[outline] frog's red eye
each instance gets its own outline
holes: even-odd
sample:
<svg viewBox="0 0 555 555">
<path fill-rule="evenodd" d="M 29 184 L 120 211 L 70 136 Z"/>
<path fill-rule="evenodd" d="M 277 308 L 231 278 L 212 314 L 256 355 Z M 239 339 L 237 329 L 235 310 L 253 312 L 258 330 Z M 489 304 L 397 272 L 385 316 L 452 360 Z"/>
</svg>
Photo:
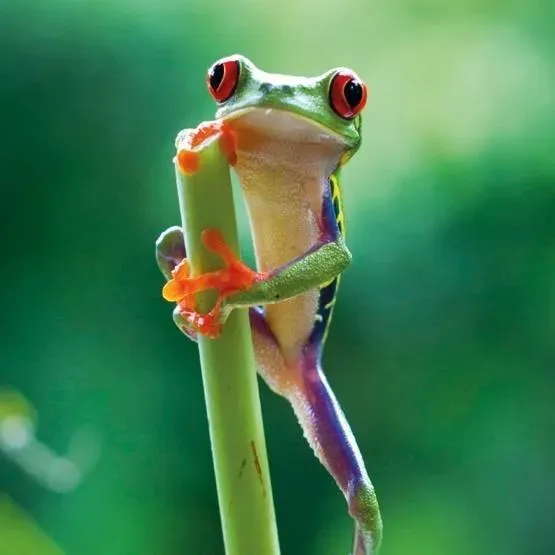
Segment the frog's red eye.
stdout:
<svg viewBox="0 0 555 555">
<path fill-rule="evenodd" d="M 343 118 L 348 119 L 354 118 L 357 114 L 361 112 L 365 105 L 367 100 L 367 87 L 354 72 L 347 70 L 339 70 L 332 79 L 330 87 L 330 102 L 331 106 L 336 113 Z"/>
<path fill-rule="evenodd" d="M 234 58 L 224 58 L 212 65 L 208 72 L 206 80 L 209 92 L 217 102 L 222 103 L 229 99 L 233 94 L 238 84 L 240 68 L 240 64 L 238 60 Z"/>
</svg>

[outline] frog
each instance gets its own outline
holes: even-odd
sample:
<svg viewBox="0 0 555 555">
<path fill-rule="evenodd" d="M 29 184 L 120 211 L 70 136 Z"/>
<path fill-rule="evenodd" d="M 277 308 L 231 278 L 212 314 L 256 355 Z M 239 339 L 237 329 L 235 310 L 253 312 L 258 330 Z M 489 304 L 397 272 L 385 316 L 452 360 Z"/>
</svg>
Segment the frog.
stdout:
<svg viewBox="0 0 555 555">
<path fill-rule="evenodd" d="M 182 229 L 174 225 L 161 234 L 156 243 L 156 260 L 166 280 L 162 293 L 165 299 L 176 304 L 173 315 L 176 326 L 194 342 L 201 335 L 216 339 L 232 309 L 248 309 L 257 370 L 272 391 L 288 400 L 314 453 L 333 478 L 346 499 L 348 510 L 355 523 L 353 555 L 376 555 L 381 545 L 382 521 L 376 494 L 352 431 L 323 371 L 322 354 L 329 330 L 341 275 L 353 258 L 346 244 L 341 171 L 361 146 L 361 114 L 368 100 L 368 88 L 356 72 L 345 67 L 333 68 L 314 78 L 265 72 L 243 55 L 235 54 L 218 60 L 207 70 L 206 85 L 217 106 L 214 120 L 200 125 L 186 140 L 178 137 L 176 163 L 182 173 L 193 174 L 200 168 L 195 145 L 209 137 L 218 134 L 221 147 L 238 179 L 247 210 L 257 268 L 251 269 L 232 252 L 218 229 L 203 230 L 204 245 L 222 258 L 223 269 L 191 277 Z M 212 311 L 202 315 L 195 309 L 194 294 L 213 288 L 219 293 Z"/>
</svg>

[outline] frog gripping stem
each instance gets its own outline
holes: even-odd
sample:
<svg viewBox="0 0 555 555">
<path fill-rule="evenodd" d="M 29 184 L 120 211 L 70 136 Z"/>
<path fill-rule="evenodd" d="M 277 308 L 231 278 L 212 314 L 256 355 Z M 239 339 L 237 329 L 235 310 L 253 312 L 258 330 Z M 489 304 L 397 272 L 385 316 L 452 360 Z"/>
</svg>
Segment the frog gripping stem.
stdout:
<svg viewBox="0 0 555 555">
<path fill-rule="evenodd" d="M 227 555 L 276 555 L 279 551 L 271 507 L 267 462 L 259 453 L 264 444 L 259 415 L 252 352 L 258 371 L 272 390 L 289 401 L 316 456 L 338 484 L 355 524 L 353 555 L 376 555 L 381 544 L 382 523 L 376 496 L 354 436 L 322 370 L 321 359 L 340 276 L 352 259 L 345 242 L 339 178 L 342 166 L 355 154 L 361 143 L 361 113 L 367 101 L 368 89 L 355 72 L 344 67 L 332 69 L 312 79 L 263 72 L 245 57 L 237 54 L 219 60 L 207 71 L 206 84 L 217 105 L 216 118 L 177 135 L 175 163 L 183 232 L 172 227 L 157 242 L 157 260 L 166 280 L 162 296 L 175 305 L 174 320 L 181 331 L 199 345 Z M 251 270 L 240 261 L 229 173 L 230 165 L 237 175 L 248 211 L 258 271 Z M 246 503 L 243 467 L 254 452 L 256 480 L 247 483 L 253 498 Z M 252 414 L 242 422 L 237 406 L 243 406 L 247 394 Z M 228 455 L 233 455 L 235 468 L 227 468 Z M 233 530 L 226 530 L 226 521 L 236 521 Z"/>
<path fill-rule="evenodd" d="M 248 268 L 232 251 L 225 241 L 223 236 L 219 230 L 212 228 L 202 231 L 202 241 L 205 247 L 219 256 L 224 264 L 224 268 L 205 273 L 195 277 L 191 276 L 190 264 L 187 258 L 183 258 L 171 271 L 171 277 L 164 286 L 162 293 L 165 300 L 178 303 L 179 310 L 182 318 L 188 321 L 197 332 L 209 338 L 217 338 L 221 333 L 221 309 L 224 299 L 233 294 L 247 289 L 258 280 L 263 279 L 263 275 Z M 220 293 L 213 308 L 207 314 L 202 314 L 197 311 L 194 296 L 198 293 L 214 288 Z"/>
</svg>

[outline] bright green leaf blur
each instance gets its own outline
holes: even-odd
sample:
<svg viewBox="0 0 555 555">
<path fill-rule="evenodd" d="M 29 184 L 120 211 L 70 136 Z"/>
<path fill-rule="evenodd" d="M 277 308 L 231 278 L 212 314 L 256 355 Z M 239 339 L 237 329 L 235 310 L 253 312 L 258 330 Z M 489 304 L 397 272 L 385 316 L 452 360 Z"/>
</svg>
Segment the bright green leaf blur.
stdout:
<svg viewBox="0 0 555 555">
<path fill-rule="evenodd" d="M 368 83 L 372 94 L 365 114 L 363 146 L 343 175 L 348 241 L 355 259 L 344 280 L 325 359 L 327 373 L 354 428 L 379 496 L 385 524 L 383 555 L 553 555 L 555 507 L 553 408 L 555 393 L 555 143 L 554 4 L 490 0 L 410 0 L 406 2 L 283 0 L 276 2 L 186 0 L 43 1 L 3 0 L 0 10 L 0 232 L 2 263 L 0 305 L 0 388 L 16 388 L 37 408 L 39 439 L 62 452 L 76 429 L 90 424 L 104 439 L 101 459 L 81 488 L 64 495 L 47 491 L 8 460 L 0 457 L 0 486 L 67 555 L 220 555 L 223 551 L 196 348 L 173 328 L 170 306 L 160 297 L 162 281 L 154 262 L 154 241 L 161 230 L 179 221 L 171 156 L 176 132 L 211 117 L 215 109 L 204 86 L 204 70 L 218 57 L 240 51 L 266 71 L 315 75 L 337 65 L 352 66 Z M 263 408 L 283 555 L 342 555 L 349 551 L 352 526 L 343 500 L 308 448 L 288 406 L 262 386 Z"/>
</svg>

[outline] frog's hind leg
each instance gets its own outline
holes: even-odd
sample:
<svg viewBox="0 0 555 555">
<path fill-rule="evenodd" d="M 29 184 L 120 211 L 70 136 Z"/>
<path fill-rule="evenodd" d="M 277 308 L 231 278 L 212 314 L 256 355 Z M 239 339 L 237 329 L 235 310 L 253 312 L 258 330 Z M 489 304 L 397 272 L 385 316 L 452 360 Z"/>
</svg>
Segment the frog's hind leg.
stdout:
<svg viewBox="0 0 555 555">
<path fill-rule="evenodd" d="M 156 241 L 155 250 L 156 261 L 161 272 L 167 280 L 171 279 L 173 269 L 186 258 L 186 250 L 182 228 L 178 226 L 172 226 L 163 232 Z"/>
<path fill-rule="evenodd" d="M 354 555 L 371 555 L 377 553 L 381 539 L 382 524 L 374 489 L 366 471 L 361 455 L 350 427 L 333 393 L 321 368 L 319 350 L 315 344 L 308 343 L 299 362 L 297 377 L 292 388 L 287 392 L 287 396 L 292 405 L 304 431 L 305 436 L 312 447 L 317 457 L 333 477 L 344 495 L 348 504 L 349 512 L 356 524 Z"/>
<path fill-rule="evenodd" d="M 287 399 L 291 404 L 303 430 L 305 436 L 320 461 L 333 477 L 346 498 L 349 512 L 355 522 L 355 535 L 353 555 L 376 555 L 381 541 L 382 522 L 374 489 L 366 471 L 361 455 L 349 425 L 331 389 L 321 368 L 319 350 L 315 343 L 309 342 L 293 362 L 287 362 L 274 335 L 271 331 L 261 309 L 250 309 L 250 317 L 258 371 L 272 390 Z"/>
</svg>

